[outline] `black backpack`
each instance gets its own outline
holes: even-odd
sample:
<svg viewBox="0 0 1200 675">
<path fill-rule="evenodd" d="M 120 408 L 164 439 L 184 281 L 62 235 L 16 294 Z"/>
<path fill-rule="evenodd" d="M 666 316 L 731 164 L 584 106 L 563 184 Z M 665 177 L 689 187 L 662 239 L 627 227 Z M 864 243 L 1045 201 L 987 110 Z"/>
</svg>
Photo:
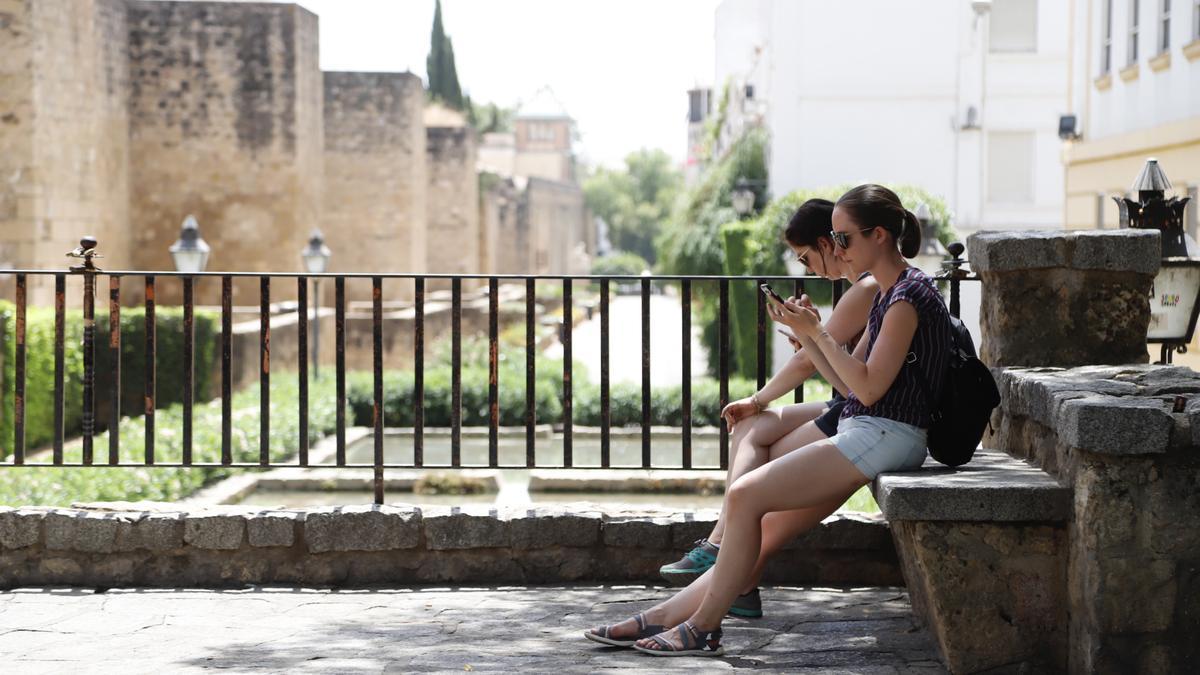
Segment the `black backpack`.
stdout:
<svg viewBox="0 0 1200 675">
<path fill-rule="evenodd" d="M 990 422 L 991 412 L 1000 402 L 1000 393 L 990 370 L 977 356 L 971 335 L 961 320 L 951 316 L 951 348 L 940 397 L 931 404 L 931 421 L 927 434 L 927 443 L 930 454 L 936 461 L 951 467 L 957 467 L 970 461 Z M 927 400 L 932 400 L 930 388 L 924 374 L 917 369 L 917 381 Z"/>
</svg>

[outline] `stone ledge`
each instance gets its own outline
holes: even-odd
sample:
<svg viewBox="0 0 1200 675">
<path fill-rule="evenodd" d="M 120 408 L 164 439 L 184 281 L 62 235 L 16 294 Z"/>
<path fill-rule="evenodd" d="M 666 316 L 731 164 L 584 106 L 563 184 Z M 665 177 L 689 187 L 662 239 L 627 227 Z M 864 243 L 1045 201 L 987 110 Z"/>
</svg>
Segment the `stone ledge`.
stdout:
<svg viewBox="0 0 1200 675">
<path fill-rule="evenodd" d="M 948 468 L 929 458 L 919 471 L 880 474 L 874 485 L 874 493 L 883 515 L 890 521 L 1044 522 L 1058 522 L 1070 520 L 1072 489 L 1063 486 L 1041 469 L 996 451 L 979 450 L 969 464 L 955 469 Z"/>
<path fill-rule="evenodd" d="M 967 244 L 972 269 L 979 273 L 996 272 L 1018 272 L 1039 269 L 1068 269 L 1139 273 L 1149 275 L 1156 275 L 1161 263 L 1160 235 L 1156 230 L 1134 229 L 1082 231 L 981 232 L 970 235 Z"/>
</svg>

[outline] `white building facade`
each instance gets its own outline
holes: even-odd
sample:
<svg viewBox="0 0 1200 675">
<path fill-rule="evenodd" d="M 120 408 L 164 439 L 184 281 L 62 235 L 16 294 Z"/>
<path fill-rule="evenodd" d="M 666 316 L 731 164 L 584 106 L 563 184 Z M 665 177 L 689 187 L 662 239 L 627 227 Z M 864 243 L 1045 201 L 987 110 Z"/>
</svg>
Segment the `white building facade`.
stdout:
<svg viewBox="0 0 1200 675">
<path fill-rule="evenodd" d="M 1067 110 L 1068 1 L 1052 0 L 724 0 L 716 11 L 715 100 L 728 82 L 731 91 L 725 138 L 735 136 L 740 128 L 760 120 L 771 132 L 770 189 L 776 197 L 797 189 L 860 181 L 915 184 L 944 197 L 960 230 L 1062 227 L 1064 194 L 1058 119 Z"/>
</svg>

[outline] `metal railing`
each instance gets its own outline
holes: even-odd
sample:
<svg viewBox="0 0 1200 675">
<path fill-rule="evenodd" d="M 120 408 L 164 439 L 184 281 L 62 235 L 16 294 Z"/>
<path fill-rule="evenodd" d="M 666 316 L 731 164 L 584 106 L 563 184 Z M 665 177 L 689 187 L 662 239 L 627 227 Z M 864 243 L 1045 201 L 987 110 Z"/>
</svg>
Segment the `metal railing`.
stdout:
<svg viewBox="0 0 1200 675">
<path fill-rule="evenodd" d="M 818 277 L 519 275 L 354 274 L 101 271 L 88 261 L 70 271 L 12 270 L 3 272 L 15 276 L 14 376 L 12 406 L 14 427 L 11 466 L 226 467 L 342 467 L 374 470 L 374 502 L 382 503 L 386 469 L 469 468 L 551 468 L 536 459 L 537 282 L 561 282 L 562 325 L 562 462 L 552 468 L 700 468 L 693 463 L 691 346 L 693 283 L 711 283 L 717 286 L 719 406 L 729 403 L 730 355 L 730 283 L 792 282 L 795 296 L 804 292 L 807 284 L 831 283 Z M 641 463 L 614 465 L 611 460 L 610 293 L 612 282 L 639 286 L 641 302 Z M 681 316 L 681 414 L 679 466 L 655 466 L 651 460 L 651 284 L 678 283 Z M 388 278 L 413 281 L 414 336 L 412 347 L 414 383 L 413 462 L 384 461 L 384 312 L 383 281 Z M 28 462 L 25 433 L 27 296 L 30 278 L 54 278 L 54 358 L 53 433 L 50 462 Z M 576 464 L 573 455 L 573 416 L 574 388 L 572 368 L 573 288 L 576 281 L 599 284 L 600 352 L 600 451 L 598 464 Z M 232 436 L 233 280 L 249 278 L 259 280 L 259 461 L 234 462 Z M 195 327 L 195 283 L 204 278 L 220 279 L 221 442 L 219 462 L 195 461 L 193 450 Z M 309 462 L 309 280 L 334 280 L 336 411 L 334 465 Z M 271 288 L 282 280 L 294 282 L 297 301 L 298 452 L 293 461 L 272 461 L 270 450 Z M 488 449 L 486 465 L 462 464 L 462 334 L 463 280 L 486 281 L 488 292 Z M 156 290 L 158 278 L 179 279 L 182 286 L 182 457 L 176 463 L 156 459 Z M 525 463 L 505 465 L 499 461 L 499 283 L 525 284 Z M 371 279 L 373 457 L 370 463 L 347 462 L 346 280 Z M 446 464 L 425 461 L 426 281 L 449 281 L 451 301 L 451 388 L 450 461 Z M 145 453 L 140 462 L 121 461 L 121 294 L 123 281 L 141 278 L 145 312 L 143 407 Z M 83 352 L 81 457 L 77 463 L 64 460 L 66 281 L 69 276 L 82 277 Z M 96 458 L 96 290 L 99 277 L 108 277 L 109 420 L 107 458 Z M 954 243 L 945 272 L 937 277 L 949 284 L 949 310 L 958 317 L 960 282 L 977 279 L 963 270 L 962 246 Z M 764 296 L 757 291 L 756 378 L 760 389 L 766 382 L 769 327 Z M 721 419 L 717 469 L 728 467 L 729 432 Z M 832 282 L 832 301 L 836 305 L 843 291 L 843 282 Z M 793 392 L 796 403 L 804 400 L 802 386 Z"/>
</svg>

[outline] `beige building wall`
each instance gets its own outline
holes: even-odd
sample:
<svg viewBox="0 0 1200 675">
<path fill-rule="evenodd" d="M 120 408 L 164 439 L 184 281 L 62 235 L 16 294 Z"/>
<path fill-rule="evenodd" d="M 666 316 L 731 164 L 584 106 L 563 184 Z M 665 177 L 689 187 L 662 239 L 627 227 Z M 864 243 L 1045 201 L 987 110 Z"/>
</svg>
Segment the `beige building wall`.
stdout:
<svg viewBox="0 0 1200 675">
<path fill-rule="evenodd" d="M 300 253 L 311 230 L 318 225 L 322 194 L 322 119 L 320 73 L 317 69 L 317 17 L 297 5 L 139 1 L 129 3 L 130 70 L 135 82 L 131 103 L 131 224 L 135 233 L 133 266 L 143 270 L 173 269 L 168 250 L 185 215 L 194 214 L 212 250 L 208 271 L 284 271 L 301 269 Z M 238 279 L 234 289 L 234 304 L 257 304 L 259 284 L 255 279 Z M 295 297 L 294 282 L 275 282 L 272 287 L 272 301 Z M 199 301 L 213 302 L 219 289 L 215 284 L 198 286 Z M 160 300 L 166 302 L 178 297 L 177 282 L 160 285 Z"/>
<path fill-rule="evenodd" d="M 423 124 L 424 91 L 421 79 L 410 73 L 325 72 L 324 77 L 324 212 L 322 230 L 332 253 L 330 272 L 424 272 L 426 268 L 426 136 Z M 412 283 L 402 283 L 397 286 L 401 298 L 412 298 Z M 361 287 L 369 298 L 369 285 Z"/>
<path fill-rule="evenodd" d="M 588 232 L 586 212 L 582 190 L 575 184 L 547 180 L 539 178 L 530 178 L 526 189 L 524 209 L 533 249 L 533 256 L 530 262 L 532 268 L 531 273 L 552 274 L 576 274 L 587 273 L 590 268 L 590 259 L 587 254 L 594 251 L 594 243 L 588 245 Z"/>
<path fill-rule="evenodd" d="M 484 259 L 486 272 L 501 274 L 524 274 L 531 273 L 530 261 L 533 256 L 532 242 L 529 234 L 528 221 L 524 217 L 523 196 L 511 179 L 497 178 L 481 196 L 481 255 Z"/>
<path fill-rule="evenodd" d="M 478 177 L 476 171 L 476 143 L 474 131 L 466 126 L 431 126 L 426 128 L 426 148 L 428 236 L 427 272 L 435 273 L 472 274 L 483 272 L 484 263 L 480 255 L 480 218 Z M 464 289 L 478 284 L 466 283 Z"/>
<path fill-rule="evenodd" d="M 103 268 L 126 268 L 130 265 L 128 215 L 129 171 L 127 99 L 129 76 L 125 54 L 126 12 L 121 0 L 40 0 L 12 3 L 0 27 L 0 223 L 0 263 L 28 268 L 64 269 L 72 262 L 64 256 L 85 235 L 96 236 L 104 256 Z M 30 301 L 43 305 L 52 302 L 53 286 L 40 279 L 30 281 Z M 78 294 L 74 280 L 67 289 L 74 303 Z"/>
</svg>

